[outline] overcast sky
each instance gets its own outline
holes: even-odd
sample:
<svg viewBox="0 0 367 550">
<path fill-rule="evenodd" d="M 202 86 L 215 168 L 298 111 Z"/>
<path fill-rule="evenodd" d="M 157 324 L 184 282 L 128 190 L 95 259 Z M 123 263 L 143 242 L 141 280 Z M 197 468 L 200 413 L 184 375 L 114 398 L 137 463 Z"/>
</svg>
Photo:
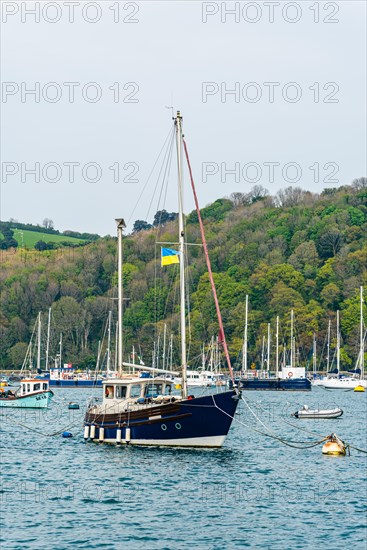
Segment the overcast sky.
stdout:
<svg viewBox="0 0 367 550">
<path fill-rule="evenodd" d="M 111 234 L 115 232 L 114 217 L 146 219 L 152 194 L 150 185 L 133 214 L 132 210 L 171 126 L 171 112 L 166 106 L 181 110 L 201 206 L 235 191 L 247 192 L 257 182 L 275 194 L 278 189 L 293 184 L 314 191 L 349 183 L 355 178 L 366 174 L 366 129 L 365 125 L 366 67 L 366 3 L 362 1 L 313 2 L 173 2 L 104 2 L 2 2 L 2 138 L 1 155 L 2 169 L 1 220 L 13 218 L 23 222 L 40 223 L 47 217 L 53 220 L 56 228 Z M 165 208 L 177 211 L 174 170 Z M 185 200 L 186 212 L 194 207 L 188 191 Z M 147 221 L 151 221 L 155 211 L 154 201 Z"/>
</svg>

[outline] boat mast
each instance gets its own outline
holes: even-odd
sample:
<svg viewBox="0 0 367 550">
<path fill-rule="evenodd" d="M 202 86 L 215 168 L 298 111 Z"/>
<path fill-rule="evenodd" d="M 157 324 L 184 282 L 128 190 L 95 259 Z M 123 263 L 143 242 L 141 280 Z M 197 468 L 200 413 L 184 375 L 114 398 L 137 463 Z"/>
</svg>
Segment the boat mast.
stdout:
<svg viewBox="0 0 367 550">
<path fill-rule="evenodd" d="M 268 330 L 267 347 L 267 370 L 269 373 L 270 367 L 270 323 L 268 323 Z"/>
<path fill-rule="evenodd" d="M 106 367 L 107 375 L 109 375 L 110 371 L 111 354 L 110 350 L 111 340 L 111 325 L 112 315 L 112 311 L 109 311 L 108 322 L 108 336 L 107 355 L 107 362 Z"/>
<path fill-rule="evenodd" d="M 264 369 L 264 358 L 265 342 L 265 337 L 263 334 L 262 340 L 262 344 L 261 361 L 261 371 L 265 370 Z"/>
<path fill-rule="evenodd" d="M 48 317 L 48 323 L 47 336 L 46 355 L 45 366 L 46 372 L 48 369 L 49 355 L 49 351 L 50 333 L 51 313 L 51 308 L 49 308 Z"/>
<path fill-rule="evenodd" d="M 169 369 L 167 370 L 172 370 L 173 360 L 173 334 L 171 334 L 170 337 L 170 352 Z"/>
<path fill-rule="evenodd" d="M 337 371 L 339 375 L 340 369 L 340 338 L 339 319 L 339 310 L 337 310 Z"/>
<path fill-rule="evenodd" d="M 291 343 L 290 350 L 290 367 L 293 368 L 294 356 L 294 339 L 293 332 L 294 316 L 294 312 L 292 308 L 291 313 L 291 340 L 290 345 Z"/>
<path fill-rule="evenodd" d="M 248 335 L 248 295 L 246 295 L 245 310 L 245 319 L 244 340 L 243 350 L 242 363 L 242 369 L 245 373 L 247 370 L 247 355 Z"/>
<path fill-rule="evenodd" d="M 316 375 L 316 370 L 317 366 L 316 361 L 316 336 L 314 332 L 313 339 L 313 369 L 314 379 Z"/>
<path fill-rule="evenodd" d="M 41 370 L 40 369 L 41 363 L 41 312 L 39 312 L 38 317 L 38 326 L 37 345 L 37 371 Z"/>
<path fill-rule="evenodd" d="M 330 346 L 331 328 L 331 321 L 329 318 L 328 326 L 327 345 L 327 373 L 329 372 L 330 362 Z"/>
<path fill-rule="evenodd" d="M 60 363 L 59 368 L 61 371 L 62 365 L 62 333 L 60 333 L 59 350 L 59 359 Z M 61 377 L 61 374 L 60 375 Z"/>
<path fill-rule="evenodd" d="M 165 369 L 166 367 L 166 337 L 167 329 L 167 325 L 165 322 L 164 326 L 163 343 L 162 362 L 162 369 Z"/>
<path fill-rule="evenodd" d="M 186 346 L 186 326 L 185 309 L 186 305 L 185 288 L 185 240 L 184 229 L 183 206 L 183 192 L 182 153 L 182 116 L 178 110 L 175 120 L 176 132 L 177 166 L 178 164 L 178 198 L 179 214 L 178 218 L 179 222 L 179 238 L 180 266 L 180 312 L 181 346 L 182 390 L 181 391 L 183 399 L 187 397 L 187 369 Z"/>
<path fill-rule="evenodd" d="M 124 219 L 115 219 L 117 225 L 118 247 L 118 365 L 117 363 L 119 375 L 123 374 L 122 373 L 122 364 L 123 360 L 122 353 L 122 320 L 123 312 L 122 314 L 123 300 L 122 277 L 122 236 L 123 230 L 126 226 Z"/>
<path fill-rule="evenodd" d="M 115 349 L 114 366 L 114 370 L 116 373 L 117 369 L 117 365 L 118 349 L 118 322 L 116 322 L 115 331 Z"/>
<path fill-rule="evenodd" d="M 276 377 L 278 377 L 279 371 L 279 356 L 278 358 L 279 352 L 279 316 L 277 316 L 276 321 Z"/>
<path fill-rule="evenodd" d="M 360 373 L 360 378 L 364 380 L 364 333 L 363 312 L 363 286 L 361 286 L 360 289 L 360 356 L 359 367 L 361 372 Z"/>
</svg>

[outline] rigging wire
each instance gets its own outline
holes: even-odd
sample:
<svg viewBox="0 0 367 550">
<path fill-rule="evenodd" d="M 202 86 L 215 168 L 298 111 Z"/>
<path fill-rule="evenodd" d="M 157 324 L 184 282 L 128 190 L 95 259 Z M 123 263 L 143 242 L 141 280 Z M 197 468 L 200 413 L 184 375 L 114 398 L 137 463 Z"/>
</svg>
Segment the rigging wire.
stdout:
<svg viewBox="0 0 367 550">
<path fill-rule="evenodd" d="M 127 223 L 129 224 L 142 197 L 149 182 L 154 170 L 165 147 L 168 140 L 173 132 L 172 128 L 170 125 L 170 129 L 168 134 L 156 159 L 150 172 L 141 192 L 132 211 Z"/>
</svg>

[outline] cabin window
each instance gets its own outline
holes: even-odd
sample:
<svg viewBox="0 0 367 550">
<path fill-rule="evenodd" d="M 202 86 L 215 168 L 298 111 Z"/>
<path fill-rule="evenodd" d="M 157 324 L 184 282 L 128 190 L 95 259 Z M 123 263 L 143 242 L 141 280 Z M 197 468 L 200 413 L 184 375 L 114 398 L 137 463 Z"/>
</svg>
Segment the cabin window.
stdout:
<svg viewBox="0 0 367 550">
<path fill-rule="evenodd" d="M 27 387 L 27 392 L 30 392 L 30 385 L 28 382 Z"/>
<path fill-rule="evenodd" d="M 146 386 L 145 393 L 146 397 L 155 397 L 158 395 L 162 394 L 162 384 L 149 384 Z"/>
<path fill-rule="evenodd" d="M 125 398 L 126 396 L 126 386 L 116 386 L 116 398 Z"/>
<path fill-rule="evenodd" d="M 41 385 L 40 383 L 36 383 L 35 385 L 34 383 L 34 391 L 39 391 L 41 389 Z"/>
<path fill-rule="evenodd" d="M 26 384 L 23 384 L 22 387 L 22 392 L 25 393 L 26 393 Z"/>
<path fill-rule="evenodd" d="M 164 394 L 167 395 L 171 395 L 172 390 L 172 386 L 170 384 L 166 384 L 165 389 L 165 390 Z"/>
<path fill-rule="evenodd" d="M 113 399 L 114 397 L 114 386 L 106 386 L 105 389 L 105 397 L 109 399 Z"/>
<path fill-rule="evenodd" d="M 136 398 L 140 397 L 141 391 L 141 385 L 139 384 L 133 384 L 131 387 L 130 393 L 130 397 L 132 398 Z"/>
<path fill-rule="evenodd" d="M 47 383 L 43 383 L 43 390 L 47 390 Z"/>
</svg>

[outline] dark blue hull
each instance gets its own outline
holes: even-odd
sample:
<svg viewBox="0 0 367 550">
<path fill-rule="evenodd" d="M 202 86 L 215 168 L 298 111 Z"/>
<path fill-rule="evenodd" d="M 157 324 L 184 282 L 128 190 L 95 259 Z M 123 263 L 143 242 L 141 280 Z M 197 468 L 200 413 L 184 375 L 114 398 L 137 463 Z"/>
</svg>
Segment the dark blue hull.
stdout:
<svg viewBox="0 0 367 550">
<path fill-rule="evenodd" d="M 300 378 L 298 379 L 241 379 L 235 380 L 241 390 L 264 391 L 311 391 L 311 382 L 307 379 Z"/>
<path fill-rule="evenodd" d="M 238 396 L 235 391 L 228 391 L 221 393 L 161 405 L 149 406 L 142 409 L 120 414 L 105 414 L 88 411 L 85 420 L 85 439 L 109 443 L 144 445 L 168 446 L 205 447 L 220 447 L 223 443 L 231 425 L 238 403 Z"/>
<path fill-rule="evenodd" d="M 102 380 L 98 379 L 99 380 L 67 380 L 69 379 L 54 380 L 50 379 L 48 384 L 52 387 L 84 387 L 82 388 L 91 387 L 98 387 L 96 386 L 102 387 Z"/>
</svg>

